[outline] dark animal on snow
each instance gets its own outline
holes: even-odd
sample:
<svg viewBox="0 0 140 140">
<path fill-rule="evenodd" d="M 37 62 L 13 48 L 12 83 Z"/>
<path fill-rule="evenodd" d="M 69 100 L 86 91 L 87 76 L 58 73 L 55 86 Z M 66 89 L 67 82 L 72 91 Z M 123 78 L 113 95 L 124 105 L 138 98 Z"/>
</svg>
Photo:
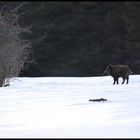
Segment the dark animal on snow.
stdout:
<svg viewBox="0 0 140 140">
<path fill-rule="evenodd" d="M 119 65 L 121 64 L 117 65 L 113 66 L 114 65 L 109 64 L 105 70 L 104 73 L 105 74 L 109 73 L 113 78 L 114 79 L 114 83 L 113 84 L 117 83 L 118 84 L 119 84 L 119 80 L 118 82 L 119 77 L 122 77 L 123 81 L 122 84 L 124 84 L 125 80 L 127 80 L 126 84 L 128 84 L 129 80 L 129 75 L 132 74 L 132 73 L 128 65 Z"/>
<path fill-rule="evenodd" d="M 89 99 L 89 101 L 97 102 L 104 101 L 102 102 L 107 101 L 107 99 L 101 98 L 97 99 Z"/>
</svg>

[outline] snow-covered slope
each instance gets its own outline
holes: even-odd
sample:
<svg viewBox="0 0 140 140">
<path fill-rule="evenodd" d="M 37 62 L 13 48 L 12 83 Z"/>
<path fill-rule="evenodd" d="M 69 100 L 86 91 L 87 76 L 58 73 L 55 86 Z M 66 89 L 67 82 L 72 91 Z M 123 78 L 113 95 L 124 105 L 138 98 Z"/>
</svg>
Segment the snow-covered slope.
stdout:
<svg viewBox="0 0 140 140">
<path fill-rule="evenodd" d="M 130 75 L 130 80 L 129 84 L 121 84 L 122 78 L 119 85 L 113 85 L 113 80 L 111 76 L 95 77 L 48 77 L 30 78 L 26 77 L 22 78 L 15 78 L 11 79 L 11 85 L 7 87 L 0 88 L 0 138 L 17 138 L 62 138 L 125 138 L 133 138 L 140 137 L 140 75 Z M 89 99 L 96 99 L 99 98 L 104 98 L 108 100 L 105 102 L 89 102 Z"/>
</svg>

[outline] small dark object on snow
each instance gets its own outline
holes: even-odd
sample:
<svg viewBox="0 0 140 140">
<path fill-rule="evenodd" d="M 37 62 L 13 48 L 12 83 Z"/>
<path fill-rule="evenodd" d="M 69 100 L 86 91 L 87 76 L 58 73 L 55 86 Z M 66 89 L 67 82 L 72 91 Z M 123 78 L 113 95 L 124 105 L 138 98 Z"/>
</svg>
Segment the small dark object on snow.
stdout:
<svg viewBox="0 0 140 140">
<path fill-rule="evenodd" d="M 89 99 L 89 101 L 97 102 L 104 101 L 102 102 L 107 101 L 107 99 L 101 98 L 97 99 Z"/>
<path fill-rule="evenodd" d="M 10 86 L 10 84 L 6 84 L 6 85 L 3 86 L 5 87 Z"/>
</svg>

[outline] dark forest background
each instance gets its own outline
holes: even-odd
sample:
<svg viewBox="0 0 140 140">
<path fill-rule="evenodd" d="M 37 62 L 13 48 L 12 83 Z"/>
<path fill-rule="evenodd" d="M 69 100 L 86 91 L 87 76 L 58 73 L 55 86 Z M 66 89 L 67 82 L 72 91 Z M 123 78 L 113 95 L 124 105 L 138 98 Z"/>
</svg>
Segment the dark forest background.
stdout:
<svg viewBox="0 0 140 140">
<path fill-rule="evenodd" d="M 24 33 L 22 37 L 30 40 L 32 48 L 30 54 L 30 56 L 24 65 L 24 69 L 20 72 L 19 76 L 97 76 L 101 75 L 108 64 L 128 64 L 132 70 L 134 74 L 140 74 L 140 6 L 140 2 L 126 1 L 115 2 L 105 1 L 80 1 L 75 2 L 71 1 L 48 1 L 44 2 L 36 1 L 33 2 L 29 1 L 18 1 L 16 2 L 0 2 L 0 7 L 5 6 L 5 8 L 9 8 L 13 9 L 15 6 L 19 17 L 19 23 L 21 27 L 29 26 L 31 33 Z"/>
</svg>

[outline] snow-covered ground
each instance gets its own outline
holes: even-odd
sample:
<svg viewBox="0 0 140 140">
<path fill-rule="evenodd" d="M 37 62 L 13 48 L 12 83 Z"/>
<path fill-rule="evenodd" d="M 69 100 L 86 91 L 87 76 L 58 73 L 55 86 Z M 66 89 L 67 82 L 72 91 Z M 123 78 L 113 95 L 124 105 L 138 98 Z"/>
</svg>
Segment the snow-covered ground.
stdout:
<svg viewBox="0 0 140 140">
<path fill-rule="evenodd" d="M 7 87 L 0 88 L 0 138 L 136 138 L 140 138 L 140 75 L 130 75 L 130 80 L 129 84 L 121 84 L 122 80 L 121 78 L 119 79 L 120 83 L 119 85 L 113 85 L 113 80 L 111 76 L 91 77 L 45 77 L 31 78 L 27 77 L 11 79 L 11 85 Z M 104 98 L 108 100 L 105 102 L 89 102 L 89 99 L 96 99 L 99 98 Z"/>
</svg>

